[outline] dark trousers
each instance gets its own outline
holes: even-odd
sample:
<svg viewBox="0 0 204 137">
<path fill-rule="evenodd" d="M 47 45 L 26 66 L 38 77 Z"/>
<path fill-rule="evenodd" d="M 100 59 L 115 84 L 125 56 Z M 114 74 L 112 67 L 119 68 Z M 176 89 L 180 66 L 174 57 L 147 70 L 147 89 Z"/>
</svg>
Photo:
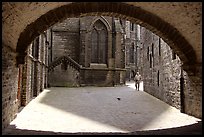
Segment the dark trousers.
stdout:
<svg viewBox="0 0 204 137">
<path fill-rule="evenodd" d="M 139 90 L 139 86 L 140 82 L 139 81 L 135 81 L 135 84 L 136 90 Z"/>
</svg>

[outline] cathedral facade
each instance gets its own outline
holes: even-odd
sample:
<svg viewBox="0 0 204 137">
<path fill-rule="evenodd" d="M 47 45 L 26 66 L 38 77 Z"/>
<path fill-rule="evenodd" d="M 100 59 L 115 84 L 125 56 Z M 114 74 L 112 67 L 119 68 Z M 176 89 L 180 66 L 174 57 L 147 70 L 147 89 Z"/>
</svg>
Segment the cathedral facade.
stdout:
<svg viewBox="0 0 204 137">
<path fill-rule="evenodd" d="M 134 74 L 135 68 L 135 62 L 136 32 L 136 25 L 127 21 L 111 17 L 97 16 L 85 16 L 87 17 L 73 18 L 69 18 L 64 21 L 57 24 L 48 30 L 49 53 L 48 74 L 48 85 L 51 86 L 73 87 L 80 86 L 111 86 L 125 84 L 126 79 L 131 77 L 131 73 Z"/>
</svg>

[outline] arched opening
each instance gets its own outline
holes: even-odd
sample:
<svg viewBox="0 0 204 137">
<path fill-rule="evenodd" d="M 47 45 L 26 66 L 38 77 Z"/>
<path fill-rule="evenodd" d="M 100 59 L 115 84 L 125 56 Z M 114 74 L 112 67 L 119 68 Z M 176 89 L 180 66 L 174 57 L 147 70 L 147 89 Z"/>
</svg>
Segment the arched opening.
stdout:
<svg viewBox="0 0 204 137">
<path fill-rule="evenodd" d="M 184 65 L 188 67 L 186 68 L 194 72 L 195 68 L 194 64 L 196 64 L 197 60 L 195 52 L 193 48 L 189 43 L 182 35 L 180 32 L 161 18 L 138 7 L 123 3 L 105 3 L 101 4 L 91 3 L 71 3 L 73 4 L 68 4 L 48 12 L 40 17 L 32 23 L 28 25 L 25 29 L 21 34 L 19 38 L 16 50 L 18 53 L 17 60 L 17 64 L 23 64 L 26 50 L 28 45 L 40 34 L 45 30 L 54 24 L 68 17 L 79 17 L 90 15 L 107 15 L 124 18 L 124 19 L 128 19 L 135 23 L 139 24 L 153 31 L 166 41 L 169 45 L 177 54 L 181 59 Z M 49 18 L 50 15 L 56 15 L 59 13 L 60 16 L 53 18 Z M 135 29 L 132 25 L 130 29 Z M 64 17 L 62 13 L 66 13 Z M 160 23 L 159 27 L 157 23 Z M 149 51 L 151 52 L 151 47 Z M 154 56 L 151 53 L 150 55 Z"/>
<path fill-rule="evenodd" d="M 123 3 L 100 3 L 102 4 L 96 3 L 71 3 L 52 10 L 48 12 L 40 17 L 35 21 L 26 27 L 26 28 L 21 34 L 19 38 L 16 50 L 19 54 L 17 58 L 17 63 L 23 63 L 26 48 L 30 44 L 32 40 L 44 31 L 54 24 L 68 17 L 73 17 L 91 15 L 109 15 L 122 18 L 128 19 L 134 23 L 136 23 L 149 29 L 162 38 L 166 41 L 169 45 L 177 54 L 181 59 L 184 64 L 191 65 L 196 63 L 196 56 L 194 51 L 192 47 L 184 37 L 180 34 L 178 30 L 157 16 L 146 11 L 138 7 Z M 60 16 L 58 17 L 51 18 L 49 17 L 54 14 L 54 15 L 58 14 Z M 188 48 L 188 51 L 184 50 Z"/>
<path fill-rule="evenodd" d="M 95 22 L 92 29 L 91 34 L 91 63 L 102 63 L 107 64 L 107 53 L 108 51 L 107 52 L 108 46 L 107 48 L 108 44 L 108 38 L 107 34 L 108 36 L 107 30 L 104 24 L 99 20 Z"/>
</svg>

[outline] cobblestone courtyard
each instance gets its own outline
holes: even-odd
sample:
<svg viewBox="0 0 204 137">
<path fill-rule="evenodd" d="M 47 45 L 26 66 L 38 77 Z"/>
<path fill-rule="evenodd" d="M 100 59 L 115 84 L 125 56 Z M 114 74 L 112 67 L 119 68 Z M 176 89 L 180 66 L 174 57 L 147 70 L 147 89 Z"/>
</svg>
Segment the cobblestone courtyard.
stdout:
<svg viewBox="0 0 204 137">
<path fill-rule="evenodd" d="M 100 133 L 132 133 L 136 131 L 140 132 L 152 130 L 162 130 L 174 128 L 178 128 L 182 126 L 187 126 L 196 123 L 201 120 L 179 112 L 179 110 L 172 107 L 152 96 L 142 91 L 136 91 L 133 83 L 127 83 L 127 86 L 107 87 L 89 87 L 69 88 L 53 87 L 45 90 L 37 97 L 30 102 L 17 116 L 17 117 L 3 133 L 4 134 L 55 134 L 55 132 L 68 133 L 91 133 L 95 132 Z M 27 131 L 34 131 L 32 132 L 25 132 Z"/>
</svg>

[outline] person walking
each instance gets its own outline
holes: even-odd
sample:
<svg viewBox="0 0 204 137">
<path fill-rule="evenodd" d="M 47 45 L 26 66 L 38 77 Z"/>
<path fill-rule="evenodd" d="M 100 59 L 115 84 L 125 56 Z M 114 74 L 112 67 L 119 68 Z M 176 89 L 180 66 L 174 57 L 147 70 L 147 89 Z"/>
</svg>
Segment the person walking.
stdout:
<svg viewBox="0 0 204 137">
<path fill-rule="evenodd" d="M 134 78 L 136 90 L 140 90 L 139 89 L 141 78 L 141 74 L 140 76 L 139 72 L 137 72 Z"/>
</svg>

